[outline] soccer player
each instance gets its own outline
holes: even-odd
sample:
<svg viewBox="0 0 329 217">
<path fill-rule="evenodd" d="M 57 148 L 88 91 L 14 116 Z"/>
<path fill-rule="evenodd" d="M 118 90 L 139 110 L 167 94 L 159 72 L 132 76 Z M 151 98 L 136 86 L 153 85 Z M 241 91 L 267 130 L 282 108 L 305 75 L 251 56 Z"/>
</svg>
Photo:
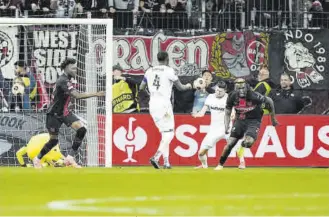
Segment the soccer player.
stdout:
<svg viewBox="0 0 329 217">
<path fill-rule="evenodd" d="M 51 136 L 47 133 L 42 133 L 31 137 L 27 145 L 23 147 L 16 152 L 16 156 L 19 162 L 22 167 L 32 167 L 32 165 L 26 163 L 24 160 L 23 156 L 26 155 L 31 160 L 33 160 L 41 150 L 45 144 L 49 141 L 50 137 Z M 50 150 L 41 160 L 41 163 L 43 167 L 52 166 L 57 166 L 59 167 L 64 166 L 64 157 L 60 151 L 59 144 L 58 144 Z"/>
<path fill-rule="evenodd" d="M 208 150 L 214 147 L 218 141 L 225 138 L 225 134 L 224 119 L 226 103 L 228 95 L 227 96 L 226 90 L 227 86 L 226 86 L 225 82 L 219 81 L 215 87 L 215 93 L 207 96 L 205 103 L 202 109 L 197 113 L 192 113 L 193 118 L 203 117 L 209 108 L 211 115 L 211 121 L 208 132 L 205 138 L 203 139 L 198 155 L 201 165 L 195 168 L 208 168 L 207 160 L 207 156 Z"/>
<path fill-rule="evenodd" d="M 157 55 L 157 57 L 159 64 L 158 66 L 152 67 L 145 72 L 144 78 L 140 86 L 140 90 L 144 90 L 147 84 L 147 86 L 150 94 L 149 109 L 151 115 L 155 123 L 161 134 L 161 141 L 158 149 L 154 156 L 150 159 L 150 163 L 152 164 L 154 168 L 159 169 L 160 167 L 158 162 L 161 156 L 163 156 L 164 162 L 164 169 L 170 169 L 171 167 L 169 161 L 169 146 L 174 136 L 174 119 L 173 108 L 171 102 L 172 88 L 174 83 L 178 90 L 182 91 L 192 89 L 192 85 L 188 83 L 184 85 L 180 82 L 173 68 L 168 66 L 169 62 L 169 58 L 167 52 L 160 51 Z"/>
<path fill-rule="evenodd" d="M 228 142 L 224 149 L 218 165 L 214 170 L 219 170 L 223 169 L 223 167 L 231 151 L 238 141 L 244 137 L 241 146 L 245 148 L 249 148 L 253 145 L 257 138 L 263 114 L 262 105 L 263 103 L 267 103 L 270 107 L 270 112 L 272 124 L 275 127 L 278 123 L 275 117 L 275 111 L 273 102 L 271 98 L 262 95 L 258 93 L 253 91 L 249 86 L 243 78 L 239 78 L 235 80 L 235 90 L 230 93 L 227 99 L 224 122 L 225 124 L 225 131 L 228 132 L 229 128 L 232 109 L 234 107 L 236 112 L 235 119 Z"/>
<path fill-rule="evenodd" d="M 55 146 L 58 144 L 58 135 L 60 127 L 63 123 L 67 126 L 73 128 L 76 132 L 72 147 L 69 151 L 68 155 L 65 159 L 65 164 L 69 164 L 75 167 L 80 167 L 75 161 L 74 156 L 76 155 L 79 148 L 87 132 L 87 130 L 83 124 L 77 116 L 69 110 L 69 105 L 71 98 L 80 99 L 87 99 L 87 98 L 104 96 L 106 92 L 88 93 L 79 93 L 73 86 L 71 79 L 76 76 L 77 70 L 76 60 L 72 58 L 66 58 L 61 64 L 61 69 L 63 73 L 58 79 L 54 88 L 52 96 L 52 101 L 49 107 L 47 112 L 46 123 L 46 127 L 50 135 L 50 139 L 44 146 L 41 150 L 37 157 L 33 158 L 33 163 L 35 168 L 41 168 L 40 160 Z"/>
</svg>

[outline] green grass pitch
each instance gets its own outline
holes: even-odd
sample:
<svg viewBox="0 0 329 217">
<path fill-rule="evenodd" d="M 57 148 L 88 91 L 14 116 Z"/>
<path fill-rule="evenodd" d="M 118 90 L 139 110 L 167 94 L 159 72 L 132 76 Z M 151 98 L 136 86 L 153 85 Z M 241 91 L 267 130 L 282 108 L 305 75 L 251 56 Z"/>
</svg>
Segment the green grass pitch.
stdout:
<svg viewBox="0 0 329 217">
<path fill-rule="evenodd" d="M 235 168 L 226 168 L 221 171 L 215 171 L 211 168 L 204 170 L 196 170 L 186 167 L 176 167 L 171 170 L 155 170 L 150 167 L 98 168 L 75 169 L 71 168 L 46 168 L 38 171 L 32 168 L 4 168 L 0 169 L 0 215 L 41 215 L 45 216 L 54 215 L 93 215 L 131 215 L 149 216 L 160 215 L 172 216 L 181 215 L 209 216 L 214 215 L 315 215 L 329 216 L 329 169 L 293 168 L 249 168 L 242 170 Z"/>
</svg>

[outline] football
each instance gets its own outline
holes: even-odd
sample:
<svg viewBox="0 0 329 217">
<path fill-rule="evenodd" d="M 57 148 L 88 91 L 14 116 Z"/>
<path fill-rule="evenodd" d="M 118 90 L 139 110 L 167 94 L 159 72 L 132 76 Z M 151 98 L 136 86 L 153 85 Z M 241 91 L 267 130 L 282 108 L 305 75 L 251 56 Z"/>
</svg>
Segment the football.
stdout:
<svg viewBox="0 0 329 217">
<path fill-rule="evenodd" d="M 197 78 L 194 82 L 193 84 L 194 88 L 198 90 L 203 89 L 206 87 L 206 83 L 204 79 L 202 78 Z"/>
<path fill-rule="evenodd" d="M 24 93 L 25 88 L 24 87 L 21 83 L 15 83 L 12 88 L 12 92 L 14 96 L 15 94 L 15 96 L 19 94 L 23 95 Z"/>
</svg>

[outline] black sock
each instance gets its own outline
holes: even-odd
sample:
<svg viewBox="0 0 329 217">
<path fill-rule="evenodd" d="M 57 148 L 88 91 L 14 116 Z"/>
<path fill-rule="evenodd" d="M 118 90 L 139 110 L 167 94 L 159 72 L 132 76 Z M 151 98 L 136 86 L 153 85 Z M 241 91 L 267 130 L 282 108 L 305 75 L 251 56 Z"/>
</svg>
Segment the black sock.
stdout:
<svg viewBox="0 0 329 217">
<path fill-rule="evenodd" d="M 42 159 L 50 150 L 58 144 L 58 139 L 50 139 L 44 146 L 37 157 L 39 158 L 37 159 Z"/>
<path fill-rule="evenodd" d="M 225 163 L 227 159 L 231 152 L 231 151 L 235 145 L 237 143 L 225 146 L 224 150 L 221 157 L 220 158 L 219 164 L 222 166 L 224 166 Z"/>
<path fill-rule="evenodd" d="M 83 128 L 78 129 L 75 137 L 73 143 L 71 150 L 69 151 L 69 155 L 74 156 L 76 156 L 79 148 L 81 145 L 85 136 L 87 131 L 85 127 L 81 127 Z"/>
</svg>

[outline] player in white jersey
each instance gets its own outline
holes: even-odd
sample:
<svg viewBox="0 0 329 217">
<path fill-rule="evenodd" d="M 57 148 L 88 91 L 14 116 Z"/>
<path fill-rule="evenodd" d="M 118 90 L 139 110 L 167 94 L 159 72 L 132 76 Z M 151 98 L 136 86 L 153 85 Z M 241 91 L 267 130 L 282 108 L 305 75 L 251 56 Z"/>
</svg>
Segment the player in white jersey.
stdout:
<svg viewBox="0 0 329 217">
<path fill-rule="evenodd" d="M 161 168 L 160 167 L 158 162 L 161 156 L 163 156 L 164 162 L 164 169 L 170 169 L 171 167 L 169 161 L 169 146 L 174 136 L 174 116 L 171 102 L 172 88 L 174 84 L 178 90 L 182 91 L 192 89 L 192 85 L 190 84 L 183 85 L 179 80 L 173 68 L 168 66 L 169 61 L 169 57 L 167 52 L 160 51 L 157 55 L 159 66 L 152 67 L 145 72 L 144 78 L 140 86 L 140 90 L 144 90 L 147 84 L 150 95 L 149 108 L 150 114 L 154 121 L 162 136 L 160 144 L 158 149 L 155 155 L 150 160 L 151 164 L 157 169 Z"/>
<path fill-rule="evenodd" d="M 225 131 L 224 119 L 225 115 L 225 111 L 226 103 L 228 95 L 226 91 L 227 86 L 226 86 L 225 82 L 219 81 L 215 87 L 215 93 L 208 95 L 207 100 L 206 98 L 205 104 L 201 111 L 197 113 L 193 113 L 192 116 L 196 118 L 199 117 L 203 117 L 208 109 L 210 110 L 211 114 L 211 121 L 208 133 L 202 142 L 199 150 L 198 155 L 201 165 L 195 168 L 208 168 L 207 159 L 207 155 L 208 151 L 216 145 L 216 143 L 222 139 L 227 139 L 229 136 Z"/>
</svg>

